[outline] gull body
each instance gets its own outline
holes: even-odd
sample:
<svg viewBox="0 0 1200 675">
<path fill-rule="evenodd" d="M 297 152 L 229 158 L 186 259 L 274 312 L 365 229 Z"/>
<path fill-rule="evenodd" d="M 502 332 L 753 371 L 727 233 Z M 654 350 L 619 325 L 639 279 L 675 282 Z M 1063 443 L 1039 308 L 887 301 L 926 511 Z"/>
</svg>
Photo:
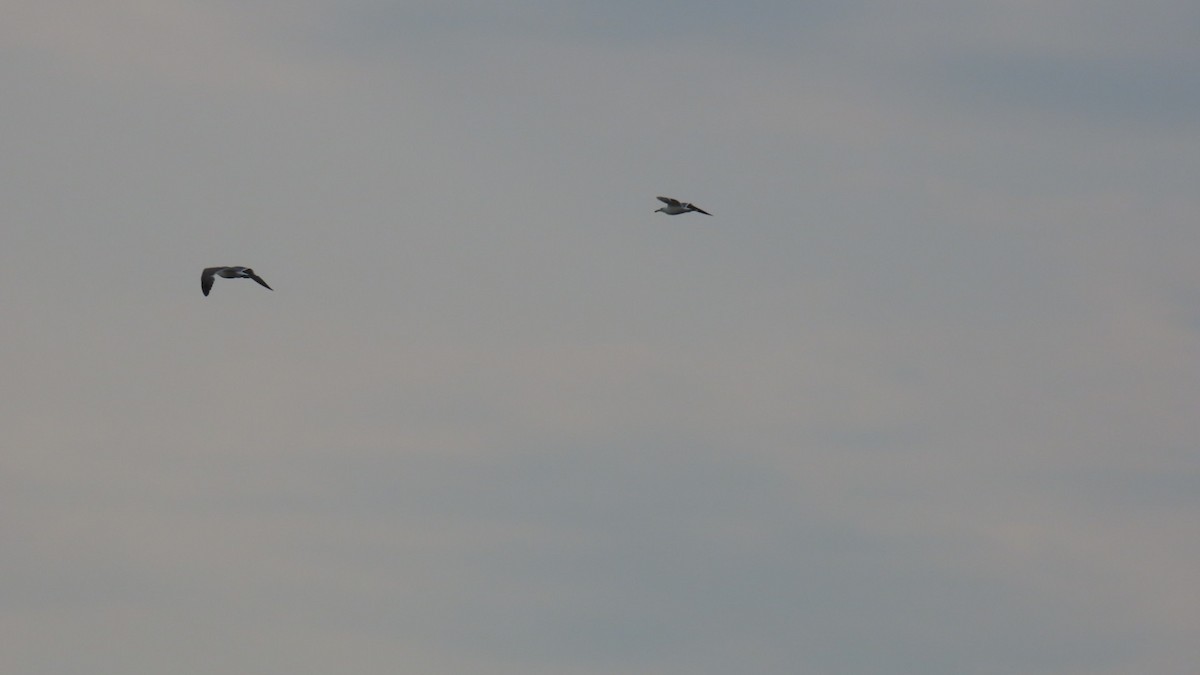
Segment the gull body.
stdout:
<svg viewBox="0 0 1200 675">
<path fill-rule="evenodd" d="M 221 266 L 215 267 L 205 268 L 202 273 L 201 281 L 203 294 L 207 296 L 210 292 L 216 276 L 229 279 L 242 278 L 247 278 L 252 279 L 269 290 L 273 290 L 269 285 L 250 268 L 242 266 Z"/>
<path fill-rule="evenodd" d="M 690 212 L 698 212 L 707 215 L 713 215 L 689 203 L 666 197 L 660 196 L 656 198 L 667 205 L 656 210 L 656 212 L 662 212 L 668 215 L 677 215 Z"/>
</svg>

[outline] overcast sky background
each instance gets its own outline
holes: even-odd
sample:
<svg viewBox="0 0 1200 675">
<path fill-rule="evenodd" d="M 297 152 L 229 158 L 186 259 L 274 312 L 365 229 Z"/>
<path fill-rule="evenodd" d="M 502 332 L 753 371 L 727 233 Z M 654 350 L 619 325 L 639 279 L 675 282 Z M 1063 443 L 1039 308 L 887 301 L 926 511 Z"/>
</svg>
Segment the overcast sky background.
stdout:
<svg viewBox="0 0 1200 675">
<path fill-rule="evenodd" d="M 30 674 L 726 675 L 730 673 L 945 675 L 1192 673 L 1200 659 L 1200 195 L 1200 5 L 1191 0 L 596 2 L 414 0 L 9 0 L 0 23 L 0 300 L 3 306 L 0 438 L 0 672 Z M 223 279 L 203 298 L 199 270 L 212 265 L 251 265 L 276 289 Z M 695 202 L 715 216 L 654 214 L 660 194 Z"/>
</svg>

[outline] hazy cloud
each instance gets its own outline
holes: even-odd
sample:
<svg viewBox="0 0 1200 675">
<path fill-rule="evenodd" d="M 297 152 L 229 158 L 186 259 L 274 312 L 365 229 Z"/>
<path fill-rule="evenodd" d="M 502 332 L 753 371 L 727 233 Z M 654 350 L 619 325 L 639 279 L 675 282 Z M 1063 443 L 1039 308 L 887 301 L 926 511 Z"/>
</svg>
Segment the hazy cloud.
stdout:
<svg viewBox="0 0 1200 675">
<path fill-rule="evenodd" d="M 6 42 L 0 273 L 5 303 L 0 508 L 0 666 L 10 672 L 511 673 L 1055 673 L 1188 672 L 1196 660 L 1196 417 L 1200 372 L 1195 176 L 1197 169 L 1195 8 L 1185 3 L 755 3 L 747 5 L 488 3 L 110 2 L 15 4 L 0 31 Z M 232 280 L 201 296 L 199 270 L 219 263 L 252 265 L 276 290 Z M 695 201 L 715 218 L 656 215 L 658 193 Z"/>
</svg>

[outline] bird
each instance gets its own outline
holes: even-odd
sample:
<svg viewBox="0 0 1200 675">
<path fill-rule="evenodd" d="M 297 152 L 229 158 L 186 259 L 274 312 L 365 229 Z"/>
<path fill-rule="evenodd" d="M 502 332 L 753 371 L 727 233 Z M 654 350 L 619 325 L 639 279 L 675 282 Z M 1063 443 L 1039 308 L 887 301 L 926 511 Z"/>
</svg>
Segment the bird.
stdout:
<svg viewBox="0 0 1200 675">
<path fill-rule="evenodd" d="M 250 268 L 242 266 L 222 266 L 216 267 L 205 268 L 202 273 L 201 280 L 203 295 L 208 296 L 213 285 L 215 276 L 231 279 L 238 278 L 247 278 L 252 279 L 269 290 L 274 290 Z"/>
<path fill-rule="evenodd" d="M 662 212 L 669 215 L 676 215 L 694 211 L 711 216 L 712 214 L 701 209 L 690 203 L 684 202 L 668 197 L 658 196 L 657 199 L 665 203 L 667 206 L 657 209 L 656 212 Z"/>
</svg>

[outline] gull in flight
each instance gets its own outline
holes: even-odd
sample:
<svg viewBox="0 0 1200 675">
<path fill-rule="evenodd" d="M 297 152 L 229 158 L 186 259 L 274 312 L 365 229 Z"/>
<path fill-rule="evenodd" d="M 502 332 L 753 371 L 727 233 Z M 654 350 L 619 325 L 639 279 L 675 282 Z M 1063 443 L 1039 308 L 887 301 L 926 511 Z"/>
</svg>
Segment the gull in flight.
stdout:
<svg viewBox="0 0 1200 675">
<path fill-rule="evenodd" d="M 695 211 L 707 215 L 713 215 L 690 203 L 682 202 L 672 198 L 659 196 L 656 198 L 667 205 L 656 210 L 656 212 L 662 212 L 669 215 L 676 215 Z"/>
<path fill-rule="evenodd" d="M 240 278 L 247 278 L 252 279 L 269 290 L 274 290 L 250 268 L 241 266 L 223 266 L 215 267 L 205 268 L 202 273 L 201 281 L 203 293 L 206 297 L 209 294 L 214 282 L 214 277 L 218 276 L 229 279 Z"/>
</svg>

